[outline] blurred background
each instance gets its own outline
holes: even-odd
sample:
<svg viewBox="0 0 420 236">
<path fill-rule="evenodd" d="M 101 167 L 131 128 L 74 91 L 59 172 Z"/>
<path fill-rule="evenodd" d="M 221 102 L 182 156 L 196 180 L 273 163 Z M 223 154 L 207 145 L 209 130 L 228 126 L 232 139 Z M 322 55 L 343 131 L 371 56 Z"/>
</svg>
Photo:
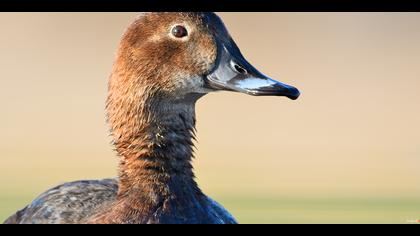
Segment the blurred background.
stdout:
<svg viewBox="0 0 420 236">
<path fill-rule="evenodd" d="M 303 94 L 297 101 L 277 97 L 253 97 L 242 94 L 224 92 L 207 95 L 197 103 L 198 137 L 195 165 L 198 181 L 203 191 L 224 205 L 242 223 L 407 223 L 420 218 L 420 13 L 219 13 L 247 59 L 264 73 L 276 79 L 297 86 Z M 64 182 L 83 179 L 97 179 L 116 176 L 117 158 L 110 144 L 104 111 L 108 76 L 110 72 L 118 42 L 125 28 L 136 17 L 134 13 L 0 13 L 0 20 L 0 171 L 0 221 L 23 207 L 45 190 Z"/>
</svg>

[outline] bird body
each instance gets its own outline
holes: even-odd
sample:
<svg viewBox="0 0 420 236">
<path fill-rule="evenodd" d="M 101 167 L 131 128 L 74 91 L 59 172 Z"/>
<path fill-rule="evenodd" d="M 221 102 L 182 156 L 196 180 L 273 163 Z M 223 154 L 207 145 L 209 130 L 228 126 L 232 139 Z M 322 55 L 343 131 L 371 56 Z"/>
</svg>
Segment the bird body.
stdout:
<svg viewBox="0 0 420 236">
<path fill-rule="evenodd" d="M 81 181 L 63 184 L 47 191 L 26 207 L 9 218 L 5 223 L 92 223 L 109 224 L 166 223 L 232 224 L 237 222 L 223 207 L 205 195 L 200 189 L 195 181 L 191 161 L 193 157 L 193 141 L 195 134 L 195 102 L 205 94 L 218 90 L 236 91 L 254 95 L 263 95 L 286 96 L 295 100 L 299 95 L 299 91 L 292 87 L 273 80 L 260 73 L 245 60 L 219 17 L 212 13 L 146 13 L 140 15 L 128 28 L 122 38 L 111 75 L 109 80 L 106 110 L 115 149 L 120 159 L 118 178 L 93 181 Z"/>
<path fill-rule="evenodd" d="M 8 219 L 5 223 L 8 224 L 66 224 L 89 223 L 88 219 L 98 213 L 102 209 L 110 209 L 117 199 L 118 187 L 118 179 L 105 179 L 103 180 L 80 181 L 67 183 L 53 188 L 44 193 L 33 201 L 31 204 Z M 139 218 L 133 215 L 131 219 L 127 219 L 124 223 L 155 223 L 178 224 L 196 224 L 201 223 L 224 224 L 233 224 L 237 222 L 222 206 L 213 200 L 203 195 L 202 195 L 194 201 L 189 201 L 188 205 L 182 205 L 184 215 L 180 215 L 176 209 L 167 213 L 163 213 L 163 207 L 172 206 L 177 207 L 178 204 L 176 199 L 167 199 L 161 202 L 161 205 L 157 205 L 155 212 L 147 217 L 139 216 L 143 220 L 138 222 Z"/>
</svg>

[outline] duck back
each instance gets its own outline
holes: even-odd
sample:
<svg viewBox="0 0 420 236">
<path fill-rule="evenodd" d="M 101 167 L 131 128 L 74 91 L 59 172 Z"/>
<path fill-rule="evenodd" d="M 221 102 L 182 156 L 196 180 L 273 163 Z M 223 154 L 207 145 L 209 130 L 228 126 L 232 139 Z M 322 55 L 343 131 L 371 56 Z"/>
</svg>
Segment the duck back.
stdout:
<svg viewBox="0 0 420 236">
<path fill-rule="evenodd" d="M 90 218 L 99 212 L 111 206 L 117 200 L 118 186 L 118 179 L 104 179 L 102 180 L 91 180 L 71 182 L 60 185 L 49 190 L 44 193 L 37 198 L 30 204 L 7 219 L 4 223 L 7 224 L 76 224 L 87 223 Z M 172 212 L 169 214 L 161 214 L 157 211 L 154 216 L 149 219 L 147 223 L 191 223 L 214 224 L 237 224 L 236 220 L 219 204 L 215 201 L 205 196 L 205 206 L 200 209 L 205 211 L 187 213 L 197 216 L 193 218 L 183 219 L 177 218 L 178 212 Z M 131 223 L 136 222 L 136 219 L 131 219 L 126 222 L 118 222 L 121 223 Z"/>
</svg>

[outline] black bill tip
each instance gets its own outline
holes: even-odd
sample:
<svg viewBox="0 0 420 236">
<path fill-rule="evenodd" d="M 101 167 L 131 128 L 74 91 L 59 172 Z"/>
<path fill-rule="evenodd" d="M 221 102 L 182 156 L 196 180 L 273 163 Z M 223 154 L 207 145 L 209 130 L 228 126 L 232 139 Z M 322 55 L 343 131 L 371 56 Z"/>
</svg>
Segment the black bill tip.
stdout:
<svg viewBox="0 0 420 236">
<path fill-rule="evenodd" d="M 288 87 L 288 92 L 286 93 L 286 97 L 287 97 L 292 100 L 296 100 L 298 99 L 300 95 L 300 91 L 298 89 L 294 87 L 290 87 L 289 89 Z"/>
<path fill-rule="evenodd" d="M 275 83 L 270 86 L 266 86 L 257 88 L 255 88 L 248 90 L 249 94 L 256 96 L 283 96 L 288 98 L 292 100 L 294 100 L 298 99 L 300 95 L 300 91 L 296 88 L 292 86 L 288 85 L 269 79 L 270 83 Z"/>
</svg>

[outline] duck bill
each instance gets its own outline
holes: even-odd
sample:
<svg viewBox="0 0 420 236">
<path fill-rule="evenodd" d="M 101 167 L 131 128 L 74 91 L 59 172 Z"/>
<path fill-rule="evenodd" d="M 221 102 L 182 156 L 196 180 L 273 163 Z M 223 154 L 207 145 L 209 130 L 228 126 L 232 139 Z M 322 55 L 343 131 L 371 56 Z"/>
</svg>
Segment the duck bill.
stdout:
<svg viewBox="0 0 420 236">
<path fill-rule="evenodd" d="M 219 51 L 215 67 L 211 73 L 205 77 L 206 87 L 216 90 L 223 90 L 234 91 L 256 96 L 284 96 L 289 98 L 295 100 L 301 95 L 298 89 L 294 87 L 269 78 L 260 72 L 244 59 L 236 45 L 229 48 L 223 45 Z"/>
</svg>

